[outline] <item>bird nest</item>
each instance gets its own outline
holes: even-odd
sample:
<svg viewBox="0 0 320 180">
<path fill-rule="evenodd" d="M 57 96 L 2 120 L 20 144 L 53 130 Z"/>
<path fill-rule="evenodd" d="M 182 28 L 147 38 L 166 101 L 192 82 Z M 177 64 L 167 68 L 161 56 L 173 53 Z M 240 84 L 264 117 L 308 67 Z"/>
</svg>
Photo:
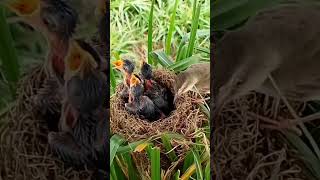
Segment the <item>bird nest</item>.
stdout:
<svg viewBox="0 0 320 180">
<path fill-rule="evenodd" d="M 32 97 L 36 94 L 38 89 L 41 88 L 44 81 L 47 77 L 42 65 L 36 67 L 21 80 L 19 85 L 18 92 L 15 104 L 0 118 L 7 123 L 0 124 L 0 168 L 1 176 L 5 179 L 88 179 L 93 178 L 93 172 L 88 170 L 74 170 L 73 168 L 67 167 L 56 156 L 52 154 L 47 142 L 48 126 L 46 120 L 39 116 L 39 115 L 34 109 L 32 101 Z"/>
<path fill-rule="evenodd" d="M 282 118 L 287 119 L 294 119 L 283 102 L 257 93 L 253 93 L 227 104 L 224 108 L 219 118 L 220 127 L 210 127 L 215 130 L 214 137 L 215 142 L 210 142 L 215 146 L 211 150 L 211 155 L 214 159 L 212 169 L 212 179 L 216 179 L 218 174 L 223 179 L 239 179 L 256 180 L 279 179 L 307 179 L 304 169 L 305 166 L 298 157 L 296 152 L 285 138 L 283 133 L 275 130 L 265 129 L 261 128 L 261 118 L 278 119 Z M 300 116 L 307 106 L 303 103 L 289 102 Z M 219 166 L 213 165 L 218 163 Z"/>
<path fill-rule="evenodd" d="M 130 142 L 149 138 L 156 135 L 159 135 L 166 132 L 178 133 L 182 135 L 187 138 L 192 136 L 191 134 L 195 132 L 195 130 L 202 126 L 202 125 L 207 119 L 207 118 L 197 105 L 192 102 L 192 100 L 199 97 L 194 93 L 187 93 L 183 95 L 176 101 L 175 108 L 166 118 L 151 122 L 141 119 L 137 115 L 133 115 L 126 111 L 125 106 L 124 107 L 125 102 L 119 95 L 124 85 L 117 86 L 116 94 L 110 99 L 111 110 L 110 116 L 110 126 L 112 133 L 114 133 L 122 136 Z M 167 88 L 174 94 L 174 90 L 173 87 L 175 79 L 175 73 L 165 70 L 155 70 L 153 74 L 154 80 L 161 85 Z"/>
</svg>

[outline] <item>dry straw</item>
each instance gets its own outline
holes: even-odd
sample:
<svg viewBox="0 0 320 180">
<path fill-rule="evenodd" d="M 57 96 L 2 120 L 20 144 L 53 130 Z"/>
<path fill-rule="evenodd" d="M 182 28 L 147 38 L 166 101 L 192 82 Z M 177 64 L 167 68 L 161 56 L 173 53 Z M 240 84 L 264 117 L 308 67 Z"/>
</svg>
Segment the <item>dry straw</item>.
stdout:
<svg viewBox="0 0 320 180">
<path fill-rule="evenodd" d="M 264 130 L 260 128 L 262 117 L 272 119 L 278 119 L 282 118 L 287 119 L 292 117 L 284 104 L 275 99 L 256 93 L 252 93 L 229 104 L 224 109 L 220 121 L 221 126 L 218 130 L 217 141 L 213 144 L 218 144 L 215 149 L 211 149 L 212 156 L 217 157 L 217 161 L 220 165 L 219 172 L 213 171 L 212 177 L 216 177 L 217 173 L 221 175 L 223 179 L 239 179 L 256 180 L 279 179 L 306 179 L 303 169 L 304 165 L 298 157 L 296 152 L 286 142 L 285 137 L 278 131 Z M 305 108 L 305 104 L 293 102 L 295 111 L 301 114 Z"/>
</svg>

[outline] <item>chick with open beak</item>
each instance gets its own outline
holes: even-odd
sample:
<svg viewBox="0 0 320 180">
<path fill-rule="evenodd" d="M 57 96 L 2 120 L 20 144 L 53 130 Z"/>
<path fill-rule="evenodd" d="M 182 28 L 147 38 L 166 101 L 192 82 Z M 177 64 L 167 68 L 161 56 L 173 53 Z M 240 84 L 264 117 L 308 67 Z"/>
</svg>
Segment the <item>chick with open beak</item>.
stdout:
<svg viewBox="0 0 320 180">
<path fill-rule="evenodd" d="M 89 45 L 81 41 L 73 41 L 70 47 L 69 52 L 66 58 L 66 70 L 64 80 L 65 78 L 65 99 L 64 99 L 66 106 L 70 106 L 67 114 L 72 114 L 74 120 L 78 119 L 79 113 L 85 113 L 90 112 L 95 109 L 100 108 L 105 104 L 107 96 L 107 79 L 105 75 L 98 68 L 98 63 L 100 62 L 100 58 L 97 54 L 92 51 L 87 51 L 93 49 L 86 47 Z M 72 129 L 75 123 L 76 122 L 69 123 L 68 119 L 62 119 L 60 127 L 64 130 Z M 68 116 L 62 115 L 61 118 L 65 118 Z"/>
<path fill-rule="evenodd" d="M 63 161 L 77 167 L 85 165 L 89 167 L 96 167 L 105 170 L 107 162 L 106 160 L 108 131 L 107 123 L 108 111 L 105 104 L 107 96 L 107 80 L 103 73 L 99 71 L 97 63 L 100 61 L 91 48 L 88 48 L 88 44 L 80 41 L 72 41 L 66 60 L 65 87 L 65 97 L 60 124 L 61 132 L 51 132 L 48 136 L 48 140 L 51 147 Z"/>
<path fill-rule="evenodd" d="M 75 30 L 78 19 L 78 16 L 76 12 L 66 1 L 62 0 L 6 0 L 3 4 L 13 11 L 19 16 L 21 17 L 23 21 L 42 33 L 48 41 L 49 47 L 49 52 L 46 64 L 47 64 L 46 68 L 51 76 L 55 76 L 59 80 L 60 84 L 63 84 L 64 63 L 64 59 L 68 51 L 69 41 L 73 34 Z"/>
<path fill-rule="evenodd" d="M 112 63 L 118 71 L 122 72 L 124 80 L 123 81 L 124 87 L 122 91 L 120 93 L 121 98 L 125 99 L 129 99 L 129 101 L 131 101 L 131 97 L 129 97 L 130 80 L 132 76 L 133 72 L 135 68 L 135 66 L 133 62 L 129 60 L 125 59 L 123 60 L 119 60 L 115 61 Z"/>
</svg>

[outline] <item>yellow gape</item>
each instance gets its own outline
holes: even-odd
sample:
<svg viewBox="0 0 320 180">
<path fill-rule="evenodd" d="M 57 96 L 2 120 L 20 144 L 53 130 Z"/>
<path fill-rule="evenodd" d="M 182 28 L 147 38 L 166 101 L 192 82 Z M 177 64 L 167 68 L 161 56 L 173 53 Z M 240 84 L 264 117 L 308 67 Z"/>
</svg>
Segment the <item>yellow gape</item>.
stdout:
<svg viewBox="0 0 320 180">
<path fill-rule="evenodd" d="M 31 15 L 38 10 L 39 10 L 40 4 L 40 0 L 7 0 L 5 3 L 5 4 L 7 7 L 18 15 L 21 16 L 29 16 Z"/>
<path fill-rule="evenodd" d="M 68 54 L 65 61 L 66 66 L 66 70 L 64 78 L 65 80 L 69 80 L 72 77 L 78 75 L 82 78 L 88 73 L 93 70 L 98 66 L 96 62 L 92 56 L 86 51 L 80 47 L 78 43 L 74 40 L 71 44 Z"/>
<path fill-rule="evenodd" d="M 130 87 L 136 86 L 137 85 L 141 83 L 140 80 L 135 76 L 137 75 L 133 75 L 130 80 Z"/>
</svg>

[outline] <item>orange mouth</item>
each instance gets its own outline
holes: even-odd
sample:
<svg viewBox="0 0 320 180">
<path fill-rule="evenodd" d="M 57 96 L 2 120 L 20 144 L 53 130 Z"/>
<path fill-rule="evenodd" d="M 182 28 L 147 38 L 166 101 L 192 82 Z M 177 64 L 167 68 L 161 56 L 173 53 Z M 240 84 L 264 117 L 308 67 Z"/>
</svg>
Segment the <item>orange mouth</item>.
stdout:
<svg viewBox="0 0 320 180">
<path fill-rule="evenodd" d="M 78 70 L 81 64 L 81 58 L 80 54 L 76 54 L 74 55 L 73 55 L 70 62 L 69 63 L 69 68 L 71 71 L 75 71 Z"/>
<path fill-rule="evenodd" d="M 135 77 L 138 75 L 135 74 L 133 75 L 132 76 L 130 80 L 130 87 L 135 86 L 138 84 L 140 84 L 140 82 L 139 78 Z"/>
<path fill-rule="evenodd" d="M 7 6 L 13 11 L 19 15 L 22 16 L 30 15 L 36 11 L 38 8 L 39 10 L 40 1 L 38 0 L 12 0 L 9 2 L 7 2 Z"/>
<path fill-rule="evenodd" d="M 118 60 L 112 63 L 116 68 L 120 70 L 121 69 L 123 68 L 124 62 L 122 60 Z"/>
</svg>

